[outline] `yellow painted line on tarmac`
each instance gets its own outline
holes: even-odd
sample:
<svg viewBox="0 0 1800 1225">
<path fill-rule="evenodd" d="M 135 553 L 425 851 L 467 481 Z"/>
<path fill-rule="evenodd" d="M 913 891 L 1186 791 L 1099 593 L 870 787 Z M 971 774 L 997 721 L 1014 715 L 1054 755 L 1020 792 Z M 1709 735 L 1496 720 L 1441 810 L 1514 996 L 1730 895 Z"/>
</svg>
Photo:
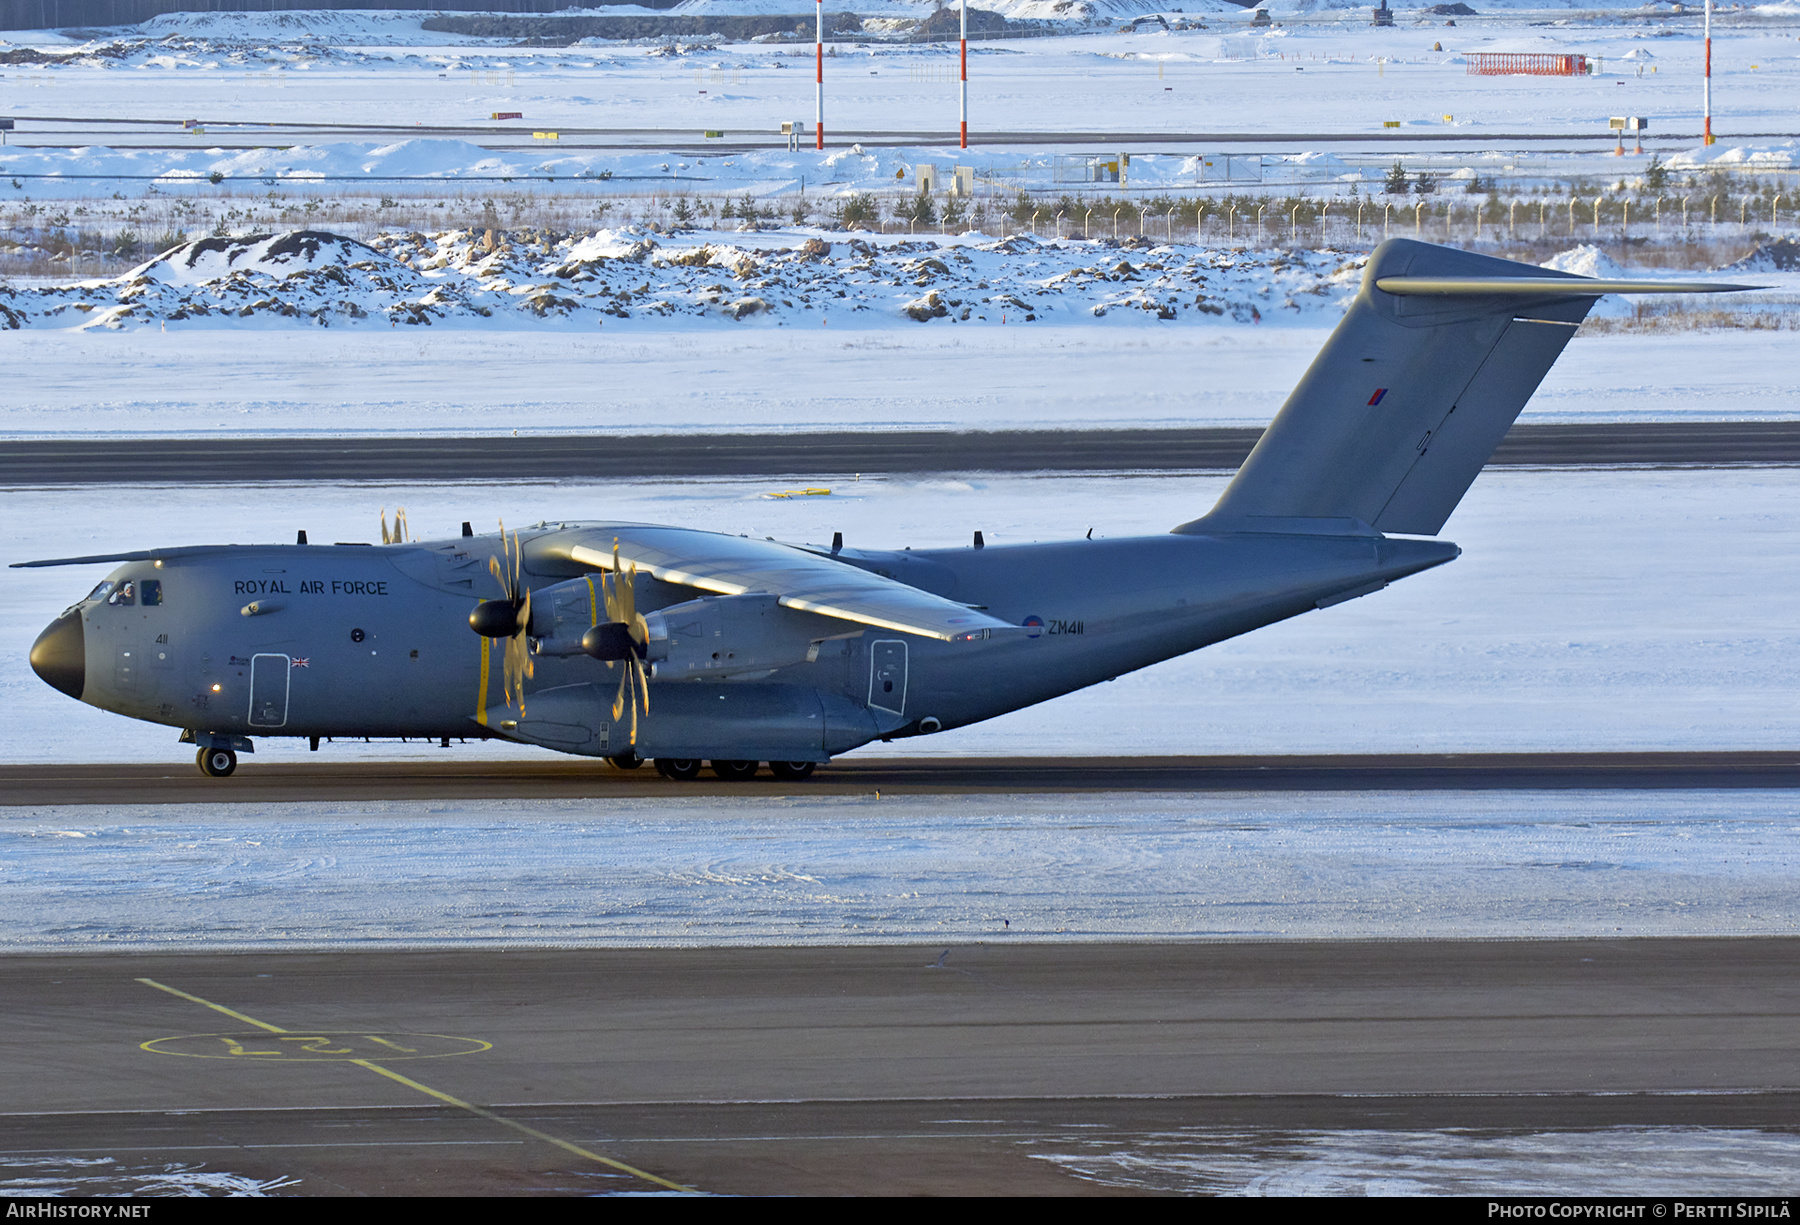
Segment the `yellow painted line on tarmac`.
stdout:
<svg viewBox="0 0 1800 1225">
<path fill-rule="evenodd" d="M 674 1191 L 691 1192 L 692 1188 L 665 1179 L 622 1162 L 612 1159 L 500 1115 L 428 1086 L 368 1060 L 356 1059 L 343 1061 L 360 1066 L 426 1095 L 495 1123 L 557 1147 L 565 1151 Z M 188 1001 L 195 1003 L 272 1033 L 289 1033 L 286 1029 L 256 1019 L 240 1012 L 145 977 L 139 977 L 136 981 Z"/>
<path fill-rule="evenodd" d="M 226 1007 L 187 993 L 148 978 L 140 977 L 136 981 L 181 998 L 204 1006 L 243 1022 L 273 1033 L 287 1033 L 291 1031 L 261 1021 Z"/>
<path fill-rule="evenodd" d="M 569 1152 L 672 1190 L 688 1192 L 692 1189 L 589 1150 L 429 1087 L 370 1061 L 357 1059 L 349 1061 L 439 1100 Z"/>
</svg>

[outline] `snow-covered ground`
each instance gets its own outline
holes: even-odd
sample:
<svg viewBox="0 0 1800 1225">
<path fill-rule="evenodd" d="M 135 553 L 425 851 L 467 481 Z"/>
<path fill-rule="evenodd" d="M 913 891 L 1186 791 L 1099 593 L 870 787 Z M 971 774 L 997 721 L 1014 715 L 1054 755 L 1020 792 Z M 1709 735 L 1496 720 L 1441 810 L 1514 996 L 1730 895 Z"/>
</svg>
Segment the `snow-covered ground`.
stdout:
<svg viewBox="0 0 1800 1225">
<path fill-rule="evenodd" d="M 1035 1147 L 1031 1155 L 1107 1187 L 1162 1194 L 1284 1196 L 1603 1196 L 1786 1195 L 1800 1154 L 1800 1137 L 1781 1132 L 1706 1128 L 1623 1126 L 1594 1131 L 1563 1130 L 1513 1133 L 1486 1130 L 1400 1131 L 1368 1129 L 1260 1131 L 1188 1128 L 1125 1140 L 1112 1134 L 1071 1133 Z"/>
<path fill-rule="evenodd" d="M 1120 795 L 461 802 L 0 808 L 0 948 L 33 949 L 438 946 L 584 946 L 1299 938 L 1479 938 L 1793 934 L 1800 930 L 1800 898 L 1791 886 L 1800 858 L 1800 800 L 1791 792 Z"/>
<path fill-rule="evenodd" d="M 774 136 L 783 121 L 813 119 L 810 47 L 686 42 L 672 55 L 665 39 L 557 48 L 506 45 L 420 31 L 416 14 L 186 14 L 85 41 L 42 32 L 9 36 L 24 55 L 0 74 L 0 112 L 22 116 L 15 141 L 69 145 L 64 126 L 31 116 L 166 120 L 169 126 L 86 127 L 78 149 L 3 151 L 0 198 L 58 196 L 115 184 L 67 181 L 73 175 L 127 176 L 115 185 L 138 195 L 151 177 L 188 178 L 187 190 L 257 194 L 263 183 L 325 175 L 457 178 L 617 176 L 607 190 L 666 188 L 681 179 L 707 191 L 793 192 L 801 179 L 832 192 L 892 184 L 893 170 L 922 160 L 970 163 L 994 181 L 1050 188 L 1056 154 L 1088 150 L 993 146 L 982 133 L 1074 129 L 1099 132 L 1262 132 L 1287 153 L 1305 152 L 1276 138 L 1307 131 L 1379 135 L 1390 122 L 1413 134 L 1584 132 L 1604 141 L 1612 114 L 1648 117 L 1653 146 L 1696 162 L 1793 167 L 1796 148 L 1788 132 L 1800 78 L 1792 5 L 1723 16 L 1714 29 L 1716 147 L 1667 143 L 1662 133 L 1699 131 L 1703 52 L 1697 16 L 1504 10 L 1448 28 L 1442 19 L 1402 9 L 1399 29 L 1371 29 L 1362 4 L 1286 16 L 1279 27 L 1253 31 L 1243 9 L 1190 14 L 1207 28 L 981 42 L 970 48 L 970 112 L 976 147 L 962 154 L 952 144 L 883 152 L 876 169 L 841 159 L 841 143 L 820 152 L 721 152 L 715 156 L 581 149 L 580 129 L 659 131 L 641 138 L 651 147 L 692 147 L 705 131 Z M 827 63 L 826 132 L 955 132 L 954 44 L 834 44 Z M 257 138 L 256 124 L 368 123 L 402 127 L 481 126 L 515 147 L 501 158 L 449 141 L 441 149 L 301 140 L 293 150 L 239 151 L 241 144 L 296 144 Z M 1525 158 L 1503 142 L 1467 146 L 1466 163 L 1486 173 L 1541 178 L 1634 175 L 1643 163 L 1606 157 L 1601 146 Z M 1571 79 L 1467 75 L 1469 52 L 1570 51 L 1598 60 L 1597 74 Z M 1256 152 L 1198 141 L 1188 150 L 1136 149 L 1129 179 L 1151 189 L 1198 185 L 1197 153 Z M 1330 155 L 1312 150 L 1322 179 L 1349 177 L 1368 192 L 1382 166 L 1330 166 Z M 173 124 L 198 119 L 204 131 L 182 135 Z M 146 141 L 180 148 L 114 152 Z M 494 112 L 521 113 L 519 121 L 491 121 Z"/>
<path fill-rule="evenodd" d="M 1046 704 L 969 728 L 858 751 L 915 754 L 1130 755 L 1134 754 L 1788 748 L 1800 739 L 1800 629 L 1792 557 L 1800 553 L 1800 470 L 1744 469 L 1680 471 L 1490 471 L 1480 478 L 1444 533 L 1466 550 L 1459 561 L 1366 598 L 1314 613 Z M 1225 482 L 1222 475 L 1046 476 L 833 480 L 831 497 L 769 499 L 783 481 L 349 487 L 268 484 L 170 489 L 147 482 L 125 488 L 10 491 L 0 533 L 5 561 L 189 543 L 291 541 L 300 527 L 316 540 L 377 540 L 378 512 L 403 504 L 421 536 L 454 534 L 461 521 L 619 518 L 820 542 L 840 530 L 849 544 L 885 547 L 961 546 L 978 527 L 992 544 L 1161 532 L 1208 509 Z M 108 570 L 105 566 L 0 571 L 0 756 L 10 761 L 187 761 L 173 729 L 138 723 L 71 701 L 30 674 L 25 654 L 37 633 Z M 326 757 L 433 756 L 446 751 L 419 744 L 329 745 Z M 260 740 L 257 760 L 310 760 L 303 742 Z M 447 751 L 518 759 L 545 751 L 492 743 Z"/>
<path fill-rule="evenodd" d="M 1077 324 L 915 323 L 894 312 L 877 329 L 873 311 L 850 318 L 871 328 L 847 331 L 838 315 L 795 327 L 694 316 L 628 332 L 612 320 L 602 329 L 323 329 L 268 315 L 227 328 L 77 332 L 43 330 L 3 333 L 7 361 L 30 377 L 13 380 L 0 402 L 0 438 L 39 437 L 564 433 L 662 434 L 707 431 L 1177 427 L 1188 424 L 1262 426 L 1271 418 L 1329 335 L 1325 326 L 1182 327 L 1146 316 L 1137 328 L 1119 328 L 1118 314 Z M 1800 418 L 1800 371 L 1787 357 L 1792 331 L 1729 331 L 1577 337 L 1526 409 L 1526 421 L 1744 420 Z M 794 473 L 818 476 L 806 457 L 794 455 Z"/>
</svg>

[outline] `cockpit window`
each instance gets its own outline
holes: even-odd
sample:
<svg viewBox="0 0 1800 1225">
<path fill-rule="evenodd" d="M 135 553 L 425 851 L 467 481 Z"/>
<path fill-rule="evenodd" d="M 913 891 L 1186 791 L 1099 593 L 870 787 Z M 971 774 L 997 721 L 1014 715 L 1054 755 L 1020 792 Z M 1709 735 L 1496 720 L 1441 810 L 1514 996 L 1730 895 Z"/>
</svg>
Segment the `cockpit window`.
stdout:
<svg viewBox="0 0 1800 1225">
<path fill-rule="evenodd" d="M 107 598 L 107 603 L 114 605 L 134 605 L 136 601 L 136 584 L 128 581 L 117 586 Z"/>
<path fill-rule="evenodd" d="M 138 584 L 141 604 L 145 606 L 161 605 L 162 599 L 161 580 L 143 580 Z"/>
<path fill-rule="evenodd" d="M 111 580 L 100 582 L 87 598 L 88 601 L 99 601 L 106 598 L 112 591 L 115 585 Z"/>
</svg>

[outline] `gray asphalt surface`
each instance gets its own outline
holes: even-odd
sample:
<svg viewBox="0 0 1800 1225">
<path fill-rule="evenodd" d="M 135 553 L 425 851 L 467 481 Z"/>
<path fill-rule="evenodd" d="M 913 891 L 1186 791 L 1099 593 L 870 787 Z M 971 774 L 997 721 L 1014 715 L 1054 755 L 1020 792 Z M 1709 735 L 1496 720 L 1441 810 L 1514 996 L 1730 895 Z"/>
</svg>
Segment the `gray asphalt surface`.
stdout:
<svg viewBox="0 0 1800 1225">
<path fill-rule="evenodd" d="M 286 481 L 406 481 L 794 475 L 824 476 L 843 473 L 1234 470 L 1262 434 L 1254 427 L 1145 430 L 636 435 L 612 436 L 122 439 L 18 440 L 0 448 L 0 487 L 139 482 L 147 471 L 168 482 L 242 482 L 246 472 L 279 472 Z M 1800 463 L 1800 421 L 1515 425 L 1490 462 L 1504 466 L 1646 466 L 1791 465 Z"/>
<path fill-rule="evenodd" d="M 534 799 L 720 796 L 754 797 L 845 794 L 992 794 L 1190 791 L 1596 790 L 1800 788 L 1800 752 L 1691 752 L 1093 758 L 841 758 L 802 782 L 779 782 L 765 771 L 749 782 L 722 782 L 708 772 L 688 783 L 664 779 L 648 766 L 626 772 L 594 760 L 457 761 L 454 747 L 439 759 L 392 762 L 333 762 L 327 745 L 316 762 L 264 764 L 244 755 L 234 776 L 221 780 L 204 778 L 185 754 L 173 754 L 169 764 L 0 765 L 0 806 L 60 804 L 378 801 L 413 799 Z"/>
<path fill-rule="evenodd" d="M 0 959 L 9 1019 L 0 1035 L 0 1163 L 103 1181 L 174 1163 L 265 1179 L 295 1179 L 285 1194 L 578 1194 L 675 1184 L 735 1194 L 1064 1193 L 1103 1190 L 1043 1157 L 1096 1141 L 1123 1152 L 1181 1128 L 1276 1139 L 1283 1128 L 1562 1130 L 1644 1125 L 1791 1129 L 1800 1091 L 1800 939 L 1025 945 L 896 948 L 684 949 L 15 957 Z"/>
</svg>

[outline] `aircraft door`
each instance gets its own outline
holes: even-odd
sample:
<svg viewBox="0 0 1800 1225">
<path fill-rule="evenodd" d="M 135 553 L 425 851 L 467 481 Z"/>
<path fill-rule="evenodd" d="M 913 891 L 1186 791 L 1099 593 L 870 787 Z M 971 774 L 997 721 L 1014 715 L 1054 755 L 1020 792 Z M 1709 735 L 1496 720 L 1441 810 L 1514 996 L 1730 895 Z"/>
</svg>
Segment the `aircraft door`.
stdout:
<svg viewBox="0 0 1800 1225">
<path fill-rule="evenodd" d="M 282 727 L 287 721 L 290 683 L 291 659 L 287 654 L 255 654 L 251 662 L 251 691 L 248 721 L 251 726 L 268 727 Z"/>
<path fill-rule="evenodd" d="M 907 644 L 902 640 L 878 640 L 870 644 L 871 667 L 868 706 L 888 711 L 896 715 L 904 715 L 908 665 Z"/>
</svg>

